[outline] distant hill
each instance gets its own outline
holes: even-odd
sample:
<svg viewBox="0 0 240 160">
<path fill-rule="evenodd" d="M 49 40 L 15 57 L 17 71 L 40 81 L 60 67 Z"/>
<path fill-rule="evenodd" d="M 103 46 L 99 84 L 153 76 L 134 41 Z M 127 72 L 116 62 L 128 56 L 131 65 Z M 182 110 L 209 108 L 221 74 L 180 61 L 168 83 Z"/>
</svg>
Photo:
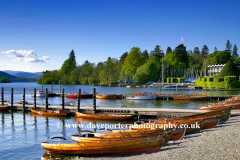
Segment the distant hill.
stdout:
<svg viewBox="0 0 240 160">
<path fill-rule="evenodd" d="M 21 77 L 30 78 L 34 78 L 38 79 L 42 77 L 42 75 L 34 74 L 36 73 L 23 72 L 19 72 L 15 74 L 12 76 Z"/>
<path fill-rule="evenodd" d="M 4 72 L 0 71 L 0 79 L 3 78 L 7 77 L 11 82 L 26 82 L 37 81 L 37 79 L 35 78 L 30 78 L 20 77 L 14 76 Z"/>
<path fill-rule="evenodd" d="M 30 78 L 34 78 L 38 79 L 41 78 L 42 74 L 42 72 L 30 72 L 16 71 L 7 70 L 3 70 L 3 72 L 5 72 L 13 76 L 20 77 Z"/>
</svg>

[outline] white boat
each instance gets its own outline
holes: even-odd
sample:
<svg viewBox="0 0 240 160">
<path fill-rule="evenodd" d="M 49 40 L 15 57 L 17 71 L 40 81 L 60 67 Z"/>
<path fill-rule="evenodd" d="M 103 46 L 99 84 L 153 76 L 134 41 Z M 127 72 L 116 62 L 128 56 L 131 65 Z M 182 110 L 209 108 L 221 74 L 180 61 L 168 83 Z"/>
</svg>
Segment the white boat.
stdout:
<svg viewBox="0 0 240 160">
<path fill-rule="evenodd" d="M 178 83 L 175 85 L 168 85 L 163 88 L 170 88 L 183 87 L 188 87 L 188 84 L 184 83 Z"/>
<path fill-rule="evenodd" d="M 126 99 L 129 100 L 149 100 L 156 99 L 157 96 L 156 95 L 152 95 L 147 92 L 134 92 L 132 96 L 127 96 Z"/>
<path fill-rule="evenodd" d="M 36 91 L 36 97 L 45 97 L 45 91 L 39 90 L 40 91 Z M 57 94 L 56 93 L 52 93 L 48 92 L 48 97 L 53 97 Z M 34 96 L 34 93 L 30 94 L 33 96 Z"/>
</svg>

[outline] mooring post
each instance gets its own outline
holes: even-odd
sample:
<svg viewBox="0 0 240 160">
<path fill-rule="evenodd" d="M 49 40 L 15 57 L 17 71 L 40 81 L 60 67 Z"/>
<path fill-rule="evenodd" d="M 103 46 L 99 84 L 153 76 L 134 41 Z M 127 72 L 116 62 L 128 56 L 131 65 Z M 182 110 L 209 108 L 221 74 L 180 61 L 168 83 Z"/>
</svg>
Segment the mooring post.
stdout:
<svg viewBox="0 0 240 160">
<path fill-rule="evenodd" d="M 48 110 L 48 89 L 46 87 L 45 92 L 45 100 L 46 106 L 46 110 Z"/>
<path fill-rule="evenodd" d="M 25 88 L 23 88 L 23 111 L 25 111 Z"/>
<path fill-rule="evenodd" d="M 59 91 L 61 95 L 61 85 L 59 85 Z"/>
<path fill-rule="evenodd" d="M 64 109 L 64 87 L 62 90 L 62 109 Z"/>
<path fill-rule="evenodd" d="M 77 108 L 78 106 L 77 111 L 80 112 L 80 105 L 81 93 L 81 89 L 79 89 L 78 92 L 78 99 Z"/>
<path fill-rule="evenodd" d="M 1 100 L 3 106 L 4 104 L 4 88 L 2 86 L 1 91 Z"/>
<path fill-rule="evenodd" d="M 96 113 L 96 88 L 93 88 L 93 101 L 94 113 Z"/>
<path fill-rule="evenodd" d="M 36 88 L 34 88 L 34 109 L 36 109 Z"/>
<path fill-rule="evenodd" d="M 51 84 L 51 94 L 53 91 L 53 86 Z"/>
<path fill-rule="evenodd" d="M 13 88 L 11 88 L 11 110 L 13 110 Z"/>
<path fill-rule="evenodd" d="M 41 87 L 41 91 L 43 91 L 43 84 Z"/>
</svg>

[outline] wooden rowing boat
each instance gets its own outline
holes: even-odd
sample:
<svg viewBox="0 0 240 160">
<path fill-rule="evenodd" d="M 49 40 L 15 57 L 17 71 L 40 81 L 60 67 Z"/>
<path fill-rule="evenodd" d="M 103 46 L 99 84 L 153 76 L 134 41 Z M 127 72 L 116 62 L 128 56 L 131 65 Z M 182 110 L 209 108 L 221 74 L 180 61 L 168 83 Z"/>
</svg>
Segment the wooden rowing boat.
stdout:
<svg viewBox="0 0 240 160">
<path fill-rule="evenodd" d="M 0 111 L 4 111 L 12 109 L 11 108 L 11 106 L 3 105 L 0 106 Z"/>
<path fill-rule="evenodd" d="M 142 137 L 127 139 L 129 140 L 113 141 L 104 141 L 104 138 L 100 143 L 90 142 L 86 142 L 71 144 L 56 144 L 44 142 L 41 143 L 41 145 L 47 152 L 60 154 L 71 155 L 83 155 L 81 154 L 88 155 L 114 155 L 133 154 L 150 153 L 154 152 L 159 151 L 163 144 L 165 139 L 165 135 L 153 135 L 151 136 Z"/>
<path fill-rule="evenodd" d="M 94 113 L 84 113 L 76 112 L 76 116 L 80 118 L 96 119 L 107 120 L 127 120 L 132 119 L 132 116 L 134 115 L 124 114 L 110 114 Z"/>
<path fill-rule="evenodd" d="M 55 110 L 51 110 L 37 109 L 31 108 L 31 112 L 37 114 L 47 116 L 68 116 L 68 113 L 70 113 L 65 110 L 61 110 L 57 111 Z"/>
<path fill-rule="evenodd" d="M 149 131 L 144 131 L 132 132 L 128 132 L 104 133 L 93 133 L 92 131 L 86 130 L 82 130 L 79 135 L 72 135 L 71 138 L 74 141 L 78 143 L 89 142 L 87 143 L 93 142 L 97 143 L 101 143 L 101 141 L 115 141 L 130 140 L 138 138 L 150 137 L 149 136 L 165 134 L 165 140 L 163 146 L 167 145 L 167 144 L 170 139 L 170 135 L 171 137 L 170 131 L 153 131 L 155 130 Z M 89 132 L 85 134 L 81 134 L 81 132 Z M 111 131 L 113 131 L 110 129 L 106 129 Z M 105 128 L 101 129 L 99 130 L 105 130 L 103 129 Z"/>
<path fill-rule="evenodd" d="M 93 96 L 93 94 L 89 94 L 89 93 L 85 91 L 81 91 L 81 99 L 90 98 L 94 97 Z M 72 94 L 68 95 L 65 96 L 68 98 L 78 98 L 78 92 L 72 92 Z"/>
<path fill-rule="evenodd" d="M 182 127 L 184 128 L 167 128 L 166 131 L 170 131 L 171 135 L 170 134 L 170 139 L 169 139 L 170 141 L 181 140 L 184 136 L 186 132 L 186 128 Z M 163 132 L 163 129 L 157 129 L 149 128 L 145 127 L 145 128 L 134 129 L 126 130 L 113 130 L 110 132 L 115 133 L 129 133 L 142 131 L 149 132 L 153 130 L 155 130 L 159 132 Z"/>
<path fill-rule="evenodd" d="M 116 94 L 97 94 L 96 97 L 96 99 L 116 99 Z"/>
</svg>

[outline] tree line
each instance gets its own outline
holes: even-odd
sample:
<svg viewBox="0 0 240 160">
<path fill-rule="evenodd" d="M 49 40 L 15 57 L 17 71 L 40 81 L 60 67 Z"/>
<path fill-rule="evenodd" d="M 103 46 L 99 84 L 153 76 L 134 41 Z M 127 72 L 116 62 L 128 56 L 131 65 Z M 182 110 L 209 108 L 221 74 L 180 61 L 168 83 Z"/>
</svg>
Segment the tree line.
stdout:
<svg viewBox="0 0 240 160">
<path fill-rule="evenodd" d="M 214 48 L 214 52 L 210 54 L 208 47 L 204 44 L 201 50 L 201 52 L 197 46 L 192 50 L 186 50 L 186 46 L 183 44 L 178 45 L 173 51 L 171 47 L 167 47 L 165 55 L 161 46 L 157 45 L 149 54 L 147 50 L 141 51 L 140 47 L 134 47 L 128 52 L 123 53 L 119 59 L 109 57 L 106 61 L 97 63 L 97 65 L 86 60 L 82 65 L 77 65 L 74 49 L 71 51 L 68 59 L 66 59 L 59 70 L 47 71 L 49 70 L 44 71 L 42 78 L 38 79 L 37 83 L 40 84 L 80 84 L 84 85 L 89 84 L 104 84 L 124 82 L 128 82 L 132 81 L 135 83 L 145 83 L 149 81 L 160 81 L 162 73 L 162 63 L 164 68 L 164 78 L 171 77 L 183 77 L 190 76 L 190 73 L 202 72 L 204 69 L 204 64 L 206 60 L 206 65 L 224 64 L 231 60 L 235 63 L 240 63 L 240 60 L 237 53 L 237 48 L 236 43 L 233 47 L 229 40 L 227 40 L 225 51 L 218 51 L 216 47 Z"/>
</svg>

